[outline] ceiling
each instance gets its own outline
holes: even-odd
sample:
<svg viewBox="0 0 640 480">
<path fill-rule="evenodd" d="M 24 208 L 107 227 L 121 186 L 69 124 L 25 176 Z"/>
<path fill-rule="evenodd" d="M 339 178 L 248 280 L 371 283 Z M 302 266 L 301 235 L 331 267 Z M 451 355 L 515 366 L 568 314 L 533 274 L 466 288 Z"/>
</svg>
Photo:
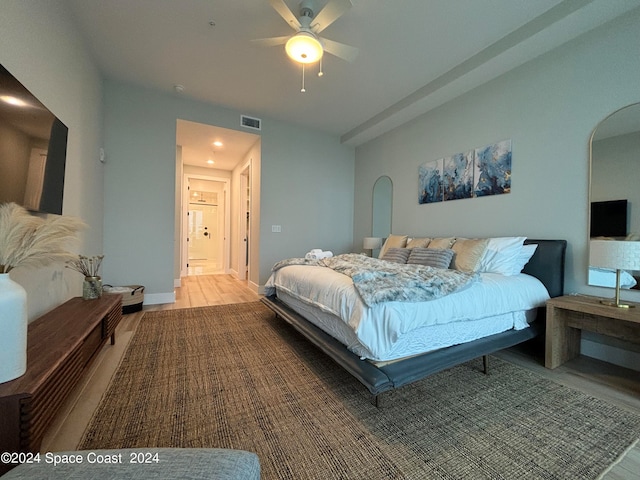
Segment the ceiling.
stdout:
<svg viewBox="0 0 640 480">
<path fill-rule="evenodd" d="M 271 7 L 268 0 L 65 0 L 72 18 L 85 38 L 91 52 L 104 76 L 229 108 L 260 118 L 272 118 L 337 135 L 347 144 L 359 145 L 563 43 L 640 5 L 640 0 L 386 0 L 352 0 L 353 7 L 321 33 L 323 37 L 360 48 L 358 56 L 352 64 L 327 54 L 323 60 L 324 77 L 315 76 L 313 67 L 307 68 L 306 93 L 301 93 L 301 68 L 286 57 L 283 46 L 263 47 L 252 43 L 252 39 L 293 34 L 291 28 Z M 294 10 L 300 0 L 284 0 Z M 176 84 L 185 87 L 180 94 L 175 91 Z M 315 0 L 321 7 L 327 0 Z"/>
<path fill-rule="evenodd" d="M 176 131 L 176 143 L 182 147 L 182 160 L 185 165 L 213 168 L 223 170 L 232 170 L 244 159 L 246 154 L 259 138 L 259 135 L 218 127 L 178 119 Z"/>
</svg>

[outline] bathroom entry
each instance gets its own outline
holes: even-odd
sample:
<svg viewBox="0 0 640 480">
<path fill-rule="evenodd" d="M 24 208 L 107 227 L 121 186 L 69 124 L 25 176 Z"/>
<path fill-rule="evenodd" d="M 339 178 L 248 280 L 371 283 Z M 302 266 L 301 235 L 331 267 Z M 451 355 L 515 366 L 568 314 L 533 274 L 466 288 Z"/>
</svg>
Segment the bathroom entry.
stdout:
<svg viewBox="0 0 640 480">
<path fill-rule="evenodd" d="M 197 180 L 196 182 L 190 181 L 187 228 L 188 234 L 187 244 L 188 248 L 188 258 L 187 271 L 188 275 L 194 275 L 224 273 L 225 269 L 224 255 L 225 247 L 225 186 L 224 182 Z"/>
</svg>

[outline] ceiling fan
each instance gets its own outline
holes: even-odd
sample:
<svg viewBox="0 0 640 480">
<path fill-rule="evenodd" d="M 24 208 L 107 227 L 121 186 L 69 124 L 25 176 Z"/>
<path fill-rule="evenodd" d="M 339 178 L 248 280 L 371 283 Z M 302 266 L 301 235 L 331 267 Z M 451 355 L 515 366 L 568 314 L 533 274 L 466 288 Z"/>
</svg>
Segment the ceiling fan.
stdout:
<svg viewBox="0 0 640 480">
<path fill-rule="evenodd" d="M 329 0 L 323 8 L 318 10 L 316 0 L 301 0 L 298 16 L 288 7 L 284 0 L 270 0 L 270 4 L 283 19 L 297 32 L 293 35 L 260 39 L 254 40 L 255 43 L 266 46 L 284 45 L 288 56 L 297 62 L 304 64 L 314 63 L 320 60 L 325 52 L 350 62 L 354 61 L 358 53 L 357 48 L 327 39 L 318 35 L 347 11 L 352 5 L 350 0 Z"/>
</svg>

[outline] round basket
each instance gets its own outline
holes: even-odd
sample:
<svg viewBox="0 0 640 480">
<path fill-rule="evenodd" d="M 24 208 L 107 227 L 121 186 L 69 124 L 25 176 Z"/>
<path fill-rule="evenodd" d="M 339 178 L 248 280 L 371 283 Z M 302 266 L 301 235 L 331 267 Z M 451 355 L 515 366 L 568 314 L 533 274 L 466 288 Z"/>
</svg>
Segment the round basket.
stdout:
<svg viewBox="0 0 640 480">
<path fill-rule="evenodd" d="M 117 286 L 105 285 L 104 290 L 105 293 L 116 294 L 122 294 L 122 313 L 125 314 L 136 312 L 142 310 L 142 307 L 144 299 L 144 286 L 140 285 Z"/>
</svg>

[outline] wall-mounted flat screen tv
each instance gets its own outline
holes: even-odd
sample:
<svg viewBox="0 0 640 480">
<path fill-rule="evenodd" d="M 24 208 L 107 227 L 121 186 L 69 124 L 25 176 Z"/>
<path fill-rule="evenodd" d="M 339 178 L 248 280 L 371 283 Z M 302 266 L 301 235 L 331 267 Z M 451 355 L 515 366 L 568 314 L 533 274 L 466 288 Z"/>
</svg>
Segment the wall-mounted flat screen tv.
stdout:
<svg viewBox="0 0 640 480">
<path fill-rule="evenodd" d="M 625 237 L 627 234 L 628 224 L 627 220 L 628 202 L 625 198 L 625 200 L 618 200 L 595 202 L 591 202 L 591 218 L 590 233 L 591 237 Z"/>
<path fill-rule="evenodd" d="M 14 202 L 32 211 L 61 214 L 63 198 L 68 128 L 33 95 L 8 71 L 0 64 L 0 203 Z"/>
</svg>

